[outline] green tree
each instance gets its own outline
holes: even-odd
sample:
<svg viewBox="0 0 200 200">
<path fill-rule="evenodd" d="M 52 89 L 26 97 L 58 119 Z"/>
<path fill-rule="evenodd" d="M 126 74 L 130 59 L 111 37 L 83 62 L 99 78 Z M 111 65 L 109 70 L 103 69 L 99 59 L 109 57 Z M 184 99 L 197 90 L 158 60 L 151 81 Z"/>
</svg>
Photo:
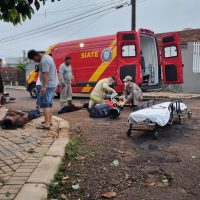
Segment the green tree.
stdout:
<svg viewBox="0 0 200 200">
<path fill-rule="evenodd" d="M 16 63 L 16 68 L 21 71 L 25 72 L 26 71 L 26 67 L 28 63 L 25 61 L 22 62 L 21 60 L 17 65 Z"/>
<path fill-rule="evenodd" d="M 31 19 L 32 15 L 34 14 L 35 10 L 39 10 L 42 4 L 44 5 L 47 0 L 0 0 L 0 20 L 2 20 L 6 22 L 10 22 L 14 24 L 15 25 L 24 21 L 28 18 Z M 54 2 L 54 0 L 51 0 L 51 2 Z M 59 1 L 61 0 L 57 0 Z"/>
</svg>

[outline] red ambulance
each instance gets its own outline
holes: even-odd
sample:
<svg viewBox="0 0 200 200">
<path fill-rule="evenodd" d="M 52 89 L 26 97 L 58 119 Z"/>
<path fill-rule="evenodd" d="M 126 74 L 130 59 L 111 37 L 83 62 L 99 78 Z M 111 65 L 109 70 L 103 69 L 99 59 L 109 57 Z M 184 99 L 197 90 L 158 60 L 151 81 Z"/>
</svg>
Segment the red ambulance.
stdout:
<svg viewBox="0 0 200 200">
<path fill-rule="evenodd" d="M 179 84 L 183 83 L 183 69 L 180 42 L 178 33 L 171 33 L 163 35 L 160 48 L 158 48 L 157 39 L 153 31 L 145 29 L 141 29 L 137 31 L 129 31 L 119 32 L 114 35 L 85 39 L 59 43 L 50 47 L 46 53 L 50 54 L 54 58 L 58 72 L 60 64 L 64 62 L 65 55 L 69 55 L 72 59 L 72 66 L 74 77 L 74 81 L 72 85 L 73 89 L 73 93 L 90 93 L 98 80 L 111 76 L 115 77 L 117 81 L 115 88 L 118 93 L 123 92 L 123 80 L 127 75 L 132 76 L 134 82 L 138 84 L 144 91 L 148 91 L 160 88 L 162 84 Z M 32 97 L 35 97 L 35 85 L 37 78 L 37 73 L 33 71 L 29 75 L 27 79 L 27 87 Z M 59 94 L 59 87 L 57 91 Z"/>
</svg>

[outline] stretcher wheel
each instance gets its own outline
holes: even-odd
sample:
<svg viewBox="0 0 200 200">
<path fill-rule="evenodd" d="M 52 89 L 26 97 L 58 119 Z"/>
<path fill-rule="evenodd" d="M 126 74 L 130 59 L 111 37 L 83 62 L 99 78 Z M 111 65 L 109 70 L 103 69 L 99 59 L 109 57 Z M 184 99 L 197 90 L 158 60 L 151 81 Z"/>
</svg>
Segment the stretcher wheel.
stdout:
<svg viewBox="0 0 200 200">
<path fill-rule="evenodd" d="M 153 135 L 154 139 L 157 139 L 159 136 L 159 134 L 157 130 L 156 133 L 155 131 Z"/>
<path fill-rule="evenodd" d="M 192 117 L 192 112 L 190 110 L 188 113 L 188 119 L 191 119 Z"/>
<path fill-rule="evenodd" d="M 183 121 L 182 117 L 180 115 L 179 117 L 179 124 L 182 125 Z"/>
<path fill-rule="evenodd" d="M 132 131 L 130 130 L 127 131 L 127 136 L 130 137 L 132 133 Z"/>
</svg>

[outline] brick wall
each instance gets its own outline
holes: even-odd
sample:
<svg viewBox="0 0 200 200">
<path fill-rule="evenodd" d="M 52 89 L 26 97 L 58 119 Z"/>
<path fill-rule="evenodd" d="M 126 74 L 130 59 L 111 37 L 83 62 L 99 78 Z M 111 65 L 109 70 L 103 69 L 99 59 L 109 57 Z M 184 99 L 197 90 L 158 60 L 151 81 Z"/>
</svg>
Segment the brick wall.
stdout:
<svg viewBox="0 0 200 200">
<path fill-rule="evenodd" d="M 6 67 L 2 67 L 4 68 L 1 68 L 2 77 L 3 81 L 5 84 L 20 85 L 25 85 L 26 82 L 25 73 L 21 71 L 16 69 L 17 68 Z"/>
<path fill-rule="evenodd" d="M 180 38 L 181 42 L 181 44 L 187 44 L 189 42 L 195 42 L 200 41 L 200 29 L 191 29 L 187 30 L 179 31 Z M 160 47 L 161 38 L 161 35 L 166 33 L 162 33 L 160 34 L 156 34 L 156 35 L 158 39 L 158 43 Z"/>
</svg>

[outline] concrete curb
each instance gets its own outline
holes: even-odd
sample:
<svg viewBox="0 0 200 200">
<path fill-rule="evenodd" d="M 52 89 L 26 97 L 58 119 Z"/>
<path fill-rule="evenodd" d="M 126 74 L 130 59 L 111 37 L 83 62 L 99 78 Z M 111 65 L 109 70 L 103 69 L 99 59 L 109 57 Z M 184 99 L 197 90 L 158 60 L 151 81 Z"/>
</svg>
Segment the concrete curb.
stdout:
<svg viewBox="0 0 200 200">
<path fill-rule="evenodd" d="M 10 89 L 21 90 L 26 90 L 26 87 L 24 86 L 16 86 L 4 85 L 5 90 L 6 89 Z"/>
<path fill-rule="evenodd" d="M 49 185 L 53 179 L 55 174 L 56 174 L 62 159 L 62 158 L 65 154 L 65 147 L 69 141 L 69 131 L 70 127 L 68 122 L 58 117 L 54 117 L 54 119 L 59 122 L 59 130 L 60 128 L 59 138 L 55 140 L 48 150 L 45 155 L 35 169 L 15 198 L 15 200 L 43 200 L 47 199 L 48 192 L 47 190 Z"/>
<path fill-rule="evenodd" d="M 48 194 L 47 191 L 47 186 L 43 184 L 25 184 L 15 199 L 16 200 L 43 200 L 47 199 Z"/>
</svg>

